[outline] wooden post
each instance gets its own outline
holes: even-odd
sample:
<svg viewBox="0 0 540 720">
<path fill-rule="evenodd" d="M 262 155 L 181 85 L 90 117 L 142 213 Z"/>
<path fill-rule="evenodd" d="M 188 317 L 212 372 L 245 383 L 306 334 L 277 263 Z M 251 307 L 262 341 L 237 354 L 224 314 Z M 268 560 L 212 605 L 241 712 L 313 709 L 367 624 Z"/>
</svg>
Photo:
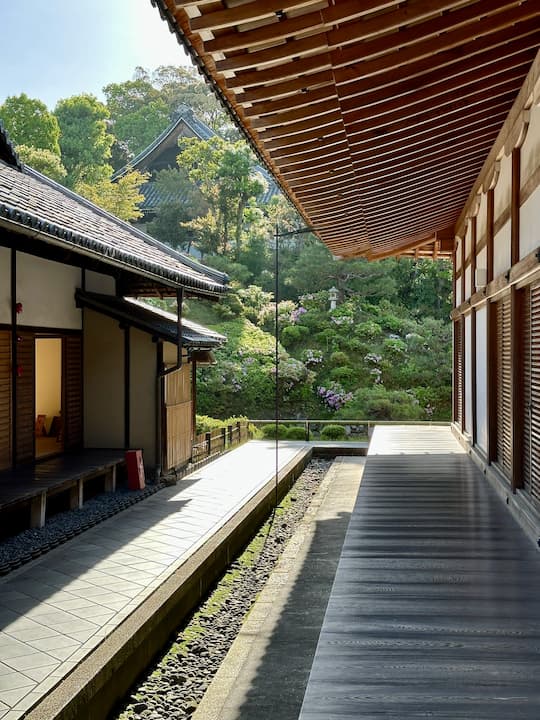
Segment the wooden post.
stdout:
<svg viewBox="0 0 540 720">
<path fill-rule="evenodd" d="M 105 478 L 105 487 L 104 485 L 105 492 L 114 492 L 116 489 L 116 465 L 113 465 L 107 472 Z"/>
<path fill-rule="evenodd" d="M 223 449 L 225 449 L 227 444 L 227 429 L 224 427 L 221 428 L 221 433 L 222 443 Z"/>
<path fill-rule="evenodd" d="M 490 189 L 487 193 L 486 243 L 487 267 L 487 283 L 493 282 L 494 266 L 494 190 Z"/>
<path fill-rule="evenodd" d="M 83 478 L 79 478 L 74 486 L 70 488 L 70 509 L 80 509 L 83 507 L 84 495 L 84 483 L 82 479 Z"/>
<path fill-rule="evenodd" d="M 229 446 L 233 444 L 233 429 L 232 425 L 230 425 L 227 427 L 228 435 L 228 442 Z"/>
<path fill-rule="evenodd" d="M 205 438 L 207 446 L 207 454 L 209 457 L 211 453 L 212 443 L 212 439 L 211 432 L 207 432 L 205 435 Z"/>
<path fill-rule="evenodd" d="M 37 497 L 32 498 L 31 503 L 31 515 L 30 522 L 32 528 L 40 528 L 45 525 L 46 511 L 46 491 L 42 491 Z"/>
<path fill-rule="evenodd" d="M 512 151 L 512 173 L 511 196 L 511 266 L 515 265 L 520 260 L 520 184 L 521 162 L 521 151 L 519 146 Z"/>
</svg>

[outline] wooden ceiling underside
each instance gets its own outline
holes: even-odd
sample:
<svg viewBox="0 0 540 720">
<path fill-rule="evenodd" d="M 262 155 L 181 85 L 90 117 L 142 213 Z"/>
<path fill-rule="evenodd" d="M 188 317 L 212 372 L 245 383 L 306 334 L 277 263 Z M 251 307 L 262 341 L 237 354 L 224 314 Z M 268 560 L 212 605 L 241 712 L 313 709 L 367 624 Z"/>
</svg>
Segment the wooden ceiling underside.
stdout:
<svg viewBox="0 0 540 720">
<path fill-rule="evenodd" d="M 436 252 L 446 253 L 437 237 L 448 236 L 458 218 L 472 186 L 520 88 L 540 44 L 540 0 L 248 0 L 152 0 L 163 8 L 179 37 L 194 53 L 260 154 L 309 224 L 335 255 L 378 257 L 412 251 L 428 242 Z"/>
</svg>

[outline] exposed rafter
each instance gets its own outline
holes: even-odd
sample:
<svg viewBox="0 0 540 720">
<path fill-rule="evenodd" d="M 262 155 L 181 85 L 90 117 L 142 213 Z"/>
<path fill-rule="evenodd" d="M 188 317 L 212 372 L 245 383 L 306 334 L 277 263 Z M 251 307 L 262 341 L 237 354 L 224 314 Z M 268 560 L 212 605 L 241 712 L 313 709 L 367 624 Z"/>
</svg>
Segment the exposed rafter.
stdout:
<svg viewBox="0 0 540 720">
<path fill-rule="evenodd" d="M 441 257 L 452 252 L 452 229 L 534 59 L 540 43 L 540 3 L 536 0 L 361 0 L 188 0 L 151 0 L 161 7 L 180 39 L 184 41 L 254 147 L 302 213 L 334 254 L 348 256 L 362 254 L 372 258 L 396 254 Z"/>
</svg>

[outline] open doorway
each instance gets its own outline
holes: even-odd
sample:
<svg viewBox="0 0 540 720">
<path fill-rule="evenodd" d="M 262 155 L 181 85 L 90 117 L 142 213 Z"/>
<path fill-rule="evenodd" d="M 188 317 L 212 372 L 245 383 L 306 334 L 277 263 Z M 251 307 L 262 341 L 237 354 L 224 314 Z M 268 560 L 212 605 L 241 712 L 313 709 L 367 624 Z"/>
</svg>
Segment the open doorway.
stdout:
<svg viewBox="0 0 540 720">
<path fill-rule="evenodd" d="M 40 458 L 62 452 L 63 448 L 62 399 L 62 338 L 36 338 L 35 343 L 35 457 Z"/>
</svg>

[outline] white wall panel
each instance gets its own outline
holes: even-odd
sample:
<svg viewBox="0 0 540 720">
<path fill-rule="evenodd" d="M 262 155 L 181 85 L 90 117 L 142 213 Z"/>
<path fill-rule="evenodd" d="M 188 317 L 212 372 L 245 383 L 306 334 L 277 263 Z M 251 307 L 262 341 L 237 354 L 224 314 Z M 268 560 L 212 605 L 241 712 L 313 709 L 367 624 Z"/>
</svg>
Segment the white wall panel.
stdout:
<svg viewBox="0 0 540 720">
<path fill-rule="evenodd" d="M 476 404 L 477 426 L 477 445 L 485 452 L 487 452 L 488 436 L 487 403 L 487 308 L 484 306 L 477 310 L 476 317 Z"/>
<path fill-rule="evenodd" d="M 502 158 L 500 162 L 500 170 L 498 179 L 494 191 L 494 217 L 495 223 L 502 214 L 510 211 L 511 197 L 512 173 L 512 159 L 511 154 Z"/>
<path fill-rule="evenodd" d="M 156 432 L 157 410 L 156 404 L 157 374 L 157 345 L 153 342 L 150 335 L 132 328 L 130 332 L 130 383 L 131 387 L 130 406 L 130 443 L 132 448 L 139 448 L 143 450 L 144 465 L 153 466 L 157 463 L 156 452 Z"/>
<path fill-rule="evenodd" d="M 540 245 L 540 186 L 535 191 L 520 208 L 520 259 L 537 249 Z"/>
<path fill-rule="evenodd" d="M 471 400 L 472 396 L 472 379 L 471 364 L 472 360 L 471 345 L 471 329 L 472 327 L 471 316 L 470 314 L 465 317 L 465 362 L 464 366 L 465 376 L 465 429 L 471 436 L 473 433 L 472 410 L 472 404 Z"/>
<path fill-rule="evenodd" d="M 22 303 L 23 311 L 18 317 L 18 324 L 29 326 L 72 329 L 81 329 L 82 313 L 76 306 L 74 296 L 76 288 L 81 287 L 81 269 L 22 253 L 17 253 L 17 291 L 16 302 Z"/>
<path fill-rule="evenodd" d="M 91 271 L 86 271 L 85 276 L 85 286 L 87 291 L 111 295 L 116 295 L 116 283 L 114 277 Z"/>
<path fill-rule="evenodd" d="M 10 279 L 11 273 L 11 249 L 0 247 L 0 324 L 6 324 L 11 323 L 11 283 Z"/>
<path fill-rule="evenodd" d="M 85 310 L 84 335 L 84 416 L 85 446 L 99 448 L 122 448 L 124 444 L 124 333 L 119 327 L 118 322 L 89 310 Z"/>
<path fill-rule="evenodd" d="M 485 239 L 487 222 L 487 198 L 486 194 L 482 193 L 481 196 L 480 204 L 477 216 L 477 241 L 479 244 L 480 241 Z"/>
<path fill-rule="evenodd" d="M 494 260 L 493 277 L 496 278 L 500 275 L 505 273 L 510 268 L 511 262 L 511 224 L 508 220 L 498 233 L 494 237 Z"/>
<path fill-rule="evenodd" d="M 522 187 L 538 168 L 540 164 L 540 107 L 532 106 L 530 114 L 530 121 L 526 137 L 521 149 L 521 185 Z"/>
</svg>

